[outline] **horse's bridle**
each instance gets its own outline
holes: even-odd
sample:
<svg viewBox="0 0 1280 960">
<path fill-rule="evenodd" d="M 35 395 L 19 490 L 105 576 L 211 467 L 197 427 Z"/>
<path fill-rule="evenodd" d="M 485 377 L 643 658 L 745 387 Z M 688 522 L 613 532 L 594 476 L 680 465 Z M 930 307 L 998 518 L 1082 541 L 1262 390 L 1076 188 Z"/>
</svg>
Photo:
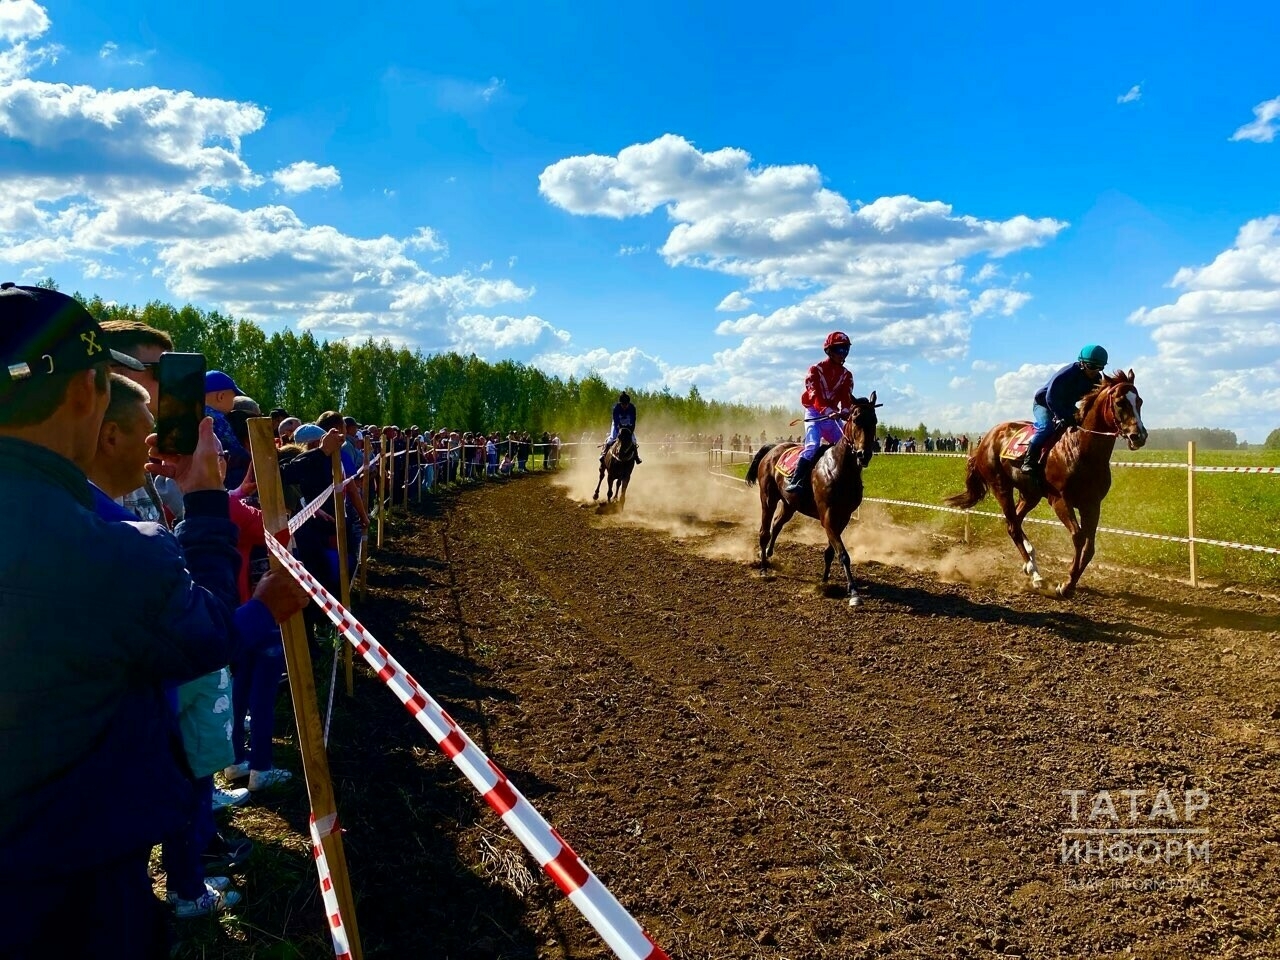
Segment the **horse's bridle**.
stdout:
<svg viewBox="0 0 1280 960">
<path fill-rule="evenodd" d="M 871 458 L 873 450 L 863 450 L 854 447 L 844 430 L 842 429 L 840 442 L 845 443 L 855 455 L 859 469 L 864 468 Z M 856 409 L 859 413 L 864 406 L 872 406 L 869 404 L 854 404 L 850 409 L 846 418 L 846 422 L 853 423 L 858 419 L 853 413 Z M 866 442 L 865 434 L 866 432 L 864 427 L 864 442 Z M 874 442 L 874 436 L 870 439 Z"/>
<path fill-rule="evenodd" d="M 1102 392 L 1104 396 L 1099 398 L 1100 402 L 1105 397 L 1107 402 L 1104 413 L 1104 419 L 1110 420 L 1112 425 L 1115 429 L 1111 431 L 1099 431 L 1086 428 L 1082 426 L 1077 428 L 1082 432 L 1102 436 L 1120 438 L 1118 421 L 1115 414 L 1114 399 L 1106 395 L 1122 384 L 1116 383 L 1104 388 Z"/>
</svg>

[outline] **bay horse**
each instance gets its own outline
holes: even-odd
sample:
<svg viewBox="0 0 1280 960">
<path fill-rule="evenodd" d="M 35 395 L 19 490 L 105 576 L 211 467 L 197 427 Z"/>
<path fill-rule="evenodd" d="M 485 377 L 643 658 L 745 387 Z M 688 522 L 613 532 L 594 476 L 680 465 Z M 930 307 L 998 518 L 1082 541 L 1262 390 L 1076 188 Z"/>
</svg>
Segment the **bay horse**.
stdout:
<svg viewBox="0 0 1280 960">
<path fill-rule="evenodd" d="M 951 506 L 969 510 L 990 491 L 1005 515 L 1008 533 L 1024 560 L 1023 572 L 1031 577 L 1032 587 L 1041 590 L 1045 581 L 1036 564 L 1034 548 L 1023 532 L 1023 519 L 1045 497 L 1072 538 L 1074 553 L 1069 579 L 1058 585 L 1055 592 L 1062 598 L 1070 598 L 1094 553 L 1101 503 L 1111 486 L 1110 457 L 1118 437 L 1124 436 L 1131 451 L 1144 446 L 1149 435 L 1141 419 L 1142 400 L 1134 384 L 1133 369 L 1105 374 L 1101 384 L 1079 401 L 1079 427 L 1069 429 L 1049 449 L 1042 482 L 1022 471 L 1017 462 L 1003 455 L 1007 444 L 1028 427 L 1026 420 L 1001 423 L 984 435 L 967 462 L 965 491 L 944 501 Z M 1020 496 L 1014 505 L 1014 492 Z"/>
<path fill-rule="evenodd" d="M 863 498 L 862 471 L 872 459 L 877 424 L 876 393 L 872 392 L 869 398 L 854 398 L 851 407 L 834 417 L 843 421 L 840 440 L 820 453 L 811 473 L 809 489 L 795 496 L 784 489 L 785 478 L 777 468 L 781 456 L 802 445 L 790 442 L 762 446 L 754 455 L 745 478 L 748 485 L 758 482 L 761 502 L 761 526 L 759 536 L 761 569 L 767 571 L 781 528 L 798 512 L 819 520 L 829 542 L 824 552 L 823 583 L 828 582 L 833 558 L 838 554 L 847 580 L 849 607 L 862 604 L 855 588 L 849 554 L 842 541 L 842 532 Z"/>
<path fill-rule="evenodd" d="M 600 464 L 599 479 L 593 495 L 593 500 L 598 500 L 601 485 L 608 474 L 607 502 L 612 502 L 615 496 L 615 484 L 618 507 L 621 511 L 624 505 L 626 492 L 635 463 L 637 448 L 632 429 L 623 426 Z"/>
</svg>

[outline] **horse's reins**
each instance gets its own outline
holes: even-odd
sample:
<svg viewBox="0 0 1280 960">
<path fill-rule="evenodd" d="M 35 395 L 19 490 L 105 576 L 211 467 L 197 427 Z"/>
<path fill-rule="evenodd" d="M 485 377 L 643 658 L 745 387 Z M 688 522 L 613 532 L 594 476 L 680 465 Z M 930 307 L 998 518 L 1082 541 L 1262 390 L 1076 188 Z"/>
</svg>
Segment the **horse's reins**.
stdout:
<svg viewBox="0 0 1280 960">
<path fill-rule="evenodd" d="M 1121 436 L 1118 423 L 1115 420 L 1115 416 L 1113 403 L 1109 398 L 1108 400 L 1104 416 L 1112 421 L 1116 428 L 1114 431 L 1099 431 L 1086 428 L 1082 426 L 1076 428 L 1082 432 L 1094 435 L 1104 436 L 1118 438 Z M 1105 392 L 1109 392 L 1114 387 L 1107 387 Z M 1103 399 L 1099 396 L 1099 400 Z"/>
</svg>

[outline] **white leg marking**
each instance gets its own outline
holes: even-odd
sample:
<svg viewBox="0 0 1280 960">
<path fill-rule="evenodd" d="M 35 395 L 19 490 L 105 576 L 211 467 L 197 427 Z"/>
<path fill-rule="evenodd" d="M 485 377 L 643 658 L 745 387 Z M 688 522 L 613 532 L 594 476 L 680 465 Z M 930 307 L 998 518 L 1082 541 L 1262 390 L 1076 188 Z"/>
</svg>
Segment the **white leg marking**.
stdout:
<svg viewBox="0 0 1280 960">
<path fill-rule="evenodd" d="M 1038 589 L 1043 585 L 1044 579 L 1041 574 L 1036 563 L 1036 552 L 1029 540 L 1024 539 L 1023 545 L 1030 557 L 1026 564 L 1023 566 L 1024 573 L 1030 575 L 1032 579 L 1032 586 Z"/>
</svg>

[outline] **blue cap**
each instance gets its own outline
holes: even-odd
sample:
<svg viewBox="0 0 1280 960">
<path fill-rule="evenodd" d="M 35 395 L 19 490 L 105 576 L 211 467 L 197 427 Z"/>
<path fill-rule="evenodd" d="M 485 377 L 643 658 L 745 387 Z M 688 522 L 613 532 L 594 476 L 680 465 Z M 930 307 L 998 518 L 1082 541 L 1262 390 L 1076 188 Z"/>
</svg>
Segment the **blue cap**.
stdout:
<svg viewBox="0 0 1280 960">
<path fill-rule="evenodd" d="M 208 370 L 205 375 L 205 393 L 211 393 L 230 390 L 236 395 L 241 395 L 242 393 L 228 374 L 219 370 Z"/>
<path fill-rule="evenodd" d="M 326 430 L 313 423 L 308 423 L 302 425 L 295 429 L 293 436 L 294 441 L 300 443 L 305 443 L 323 439 L 326 435 Z"/>
</svg>

